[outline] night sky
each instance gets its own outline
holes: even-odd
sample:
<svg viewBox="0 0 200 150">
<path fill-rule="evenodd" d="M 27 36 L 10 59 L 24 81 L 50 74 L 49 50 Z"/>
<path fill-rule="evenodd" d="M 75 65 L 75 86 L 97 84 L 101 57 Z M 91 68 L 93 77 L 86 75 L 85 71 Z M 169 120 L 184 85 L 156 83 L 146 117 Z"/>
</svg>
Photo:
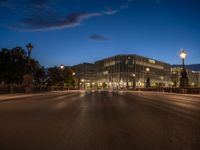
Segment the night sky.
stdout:
<svg viewBox="0 0 200 150">
<path fill-rule="evenodd" d="M 47 67 L 61 64 L 70 65 L 85 62 L 93 62 L 100 59 L 118 54 L 137 54 L 167 62 L 171 64 L 180 64 L 179 53 L 181 48 L 186 49 L 188 53 L 187 64 L 200 63 L 200 0 L 64 0 L 0 0 L 0 48 L 11 48 L 17 46 L 24 46 L 31 41 L 34 46 L 32 57 L 40 61 L 41 64 Z"/>
</svg>

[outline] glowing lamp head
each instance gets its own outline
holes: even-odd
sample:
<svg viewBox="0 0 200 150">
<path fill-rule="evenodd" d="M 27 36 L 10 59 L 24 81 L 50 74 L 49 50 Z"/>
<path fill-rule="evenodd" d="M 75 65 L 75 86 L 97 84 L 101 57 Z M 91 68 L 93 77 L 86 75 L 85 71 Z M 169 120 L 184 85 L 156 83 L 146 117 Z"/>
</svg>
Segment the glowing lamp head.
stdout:
<svg viewBox="0 0 200 150">
<path fill-rule="evenodd" d="M 182 50 L 180 54 L 180 57 L 183 59 L 185 59 L 187 55 L 186 51 L 184 50 Z"/>
<path fill-rule="evenodd" d="M 134 77 L 137 75 L 133 74 L 131 75 Z"/>
<path fill-rule="evenodd" d="M 64 69 L 64 65 L 62 65 L 64 64 L 60 65 L 60 69 L 63 70 Z"/>
<path fill-rule="evenodd" d="M 146 68 L 146 71 L 149 72 L 151 70 L 148 68 Z"/>
<path fill-rule="evenodd" d="M 76 74 L 77 73 L 73 72 L 72 75 L 75 76 Z"/>
</svg>

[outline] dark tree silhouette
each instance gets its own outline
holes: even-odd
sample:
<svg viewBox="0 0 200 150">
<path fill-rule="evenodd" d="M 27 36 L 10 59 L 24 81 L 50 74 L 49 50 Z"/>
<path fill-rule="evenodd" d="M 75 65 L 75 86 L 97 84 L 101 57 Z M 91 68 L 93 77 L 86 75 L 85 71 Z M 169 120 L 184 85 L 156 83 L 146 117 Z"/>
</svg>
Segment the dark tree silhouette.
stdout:
<svg viewBox="0 0 200 150">
<path fill-rule="evenodd" d="M 48 68 L 48 73 L 47 73 L 50 79 L 52 85 L 60 85 L 60 83 L 64 80 L 65 85 L 68 87 L 73 87 L 74 85 L 74 79 L 73 72 L 70 68 L 66 67 L 65 66 L 64 70 L 60 70 L 60 68 L 56 66 L 54 67 Z"/>
<path fill-rule="evenodd" d="M 23 48 L 17 46 L 17 47 L 10 49 L 2 48 L 0 51 L 0 83 L 11 84 L 15 83 L 16 84 L 21 84 L 23 79 L 23 75 L 27 72 L 27 68 L 26 65 L 28 61 L 28 57 L 27 54 Z M 39 62 L 33 59 L 31 59 L 32 71 L 34 79 L 35 80 L 37 81 L 43 79 L 41 78 L 45 78 L 45 74 L 44 69 L 39 63 Z"/>
</svg>

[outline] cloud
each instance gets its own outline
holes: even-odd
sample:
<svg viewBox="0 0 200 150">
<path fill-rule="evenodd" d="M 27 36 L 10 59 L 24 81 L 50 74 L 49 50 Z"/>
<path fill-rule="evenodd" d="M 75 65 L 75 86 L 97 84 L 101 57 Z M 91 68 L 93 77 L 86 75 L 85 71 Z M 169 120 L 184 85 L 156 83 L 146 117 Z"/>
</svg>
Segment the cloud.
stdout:
<svg viewBox="0 0 200 150">
<path fill-rule="evenodd" d="M 10 9 L 11 13 L 15 15 L 17 19 L 13 19 L 13 22 L 11 21 L 6 21 L 0 20 L 0 25 L 2 21 L 6 27 L 20 31 L 36 31 L 51 30 L 68 28 L 80 26 L 83 22 L 89 19 L 102 16 L 111 15 L 115 15 L 121 11 L 127 9 L 132 1 L 134 0 L 123 0 L 124 5 L 117 6 L 119 7 L 115 9 L 114 9 L 110 7 L 106 7 L 104 11 L 102 8 L 98 10 L 96 12 L 92 11 L 93 9 L 81 11 L 73 9 L 69 6 L 76 4 L 76 1 L 70 2 L 71 1 L 67 1 L 57 0 L 58 1 L 50 0 L 0 0 L 0 7 L 4 7 Z M 6 18 L 12 19 L 10 16 Z M 82 8 L 86 9 L 83 6 Z"/>
<path fill-rule="evenodd" d="M 109 7 L 108 6 L 104 12 L 103 10 L 103 14 L 108 15 L 116 15 L 114 14 L 118 13 L 119 10 L 114 10 Z"/>
<path fill-rule="evenodd" d="M 125 4 L 121 5 L 120 5 L 118 9 L 113 9 L 109 7 L 106 7 L 106 10 L 102 12 L 106 15 L 114 15 L 120 12 L 120 11 L 128 9 L 128 8 L 130 5 L 134 0 L 127 0 L 127 2 Z"/>
<path fill-rule="evenodd" d="M 93 35 L 89 36 L 89 39 L 97 41 L 108 41 L 109 39 L 110 38 L 100 35 Z"/>
<path fill-rule="evenodd" d="M 19 29 L 21 29 L 25 31 L 38 31 L 43 30 L 60 29 L 74 27 L 79 25 L 85 20 L 89 19 L 93 17 L 97 17 L 102 15 L 99 13 L 87 13 L 81 12 L 83 13 L 74 13 L 70 14 L 66 17 L 62 18 L 56 18 L 58 19 L 53 18 L 52 20 L 47 18 L 48 19 L 42 18 L 37 17 L 39 16 L 33 16 L 30 18 L 22 18 L 20 22 L 21 23 L 15 24 L 17 25 L 12 26 L 12 28 Z"/>
</svg>

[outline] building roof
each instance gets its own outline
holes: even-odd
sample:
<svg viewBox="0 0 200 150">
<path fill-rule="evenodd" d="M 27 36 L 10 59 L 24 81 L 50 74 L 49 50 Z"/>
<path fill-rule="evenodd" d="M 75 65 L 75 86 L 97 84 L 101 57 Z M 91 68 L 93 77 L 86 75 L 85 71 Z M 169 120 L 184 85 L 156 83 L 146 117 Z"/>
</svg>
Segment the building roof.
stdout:
<svg viewBox="0 0 200 150">
<path fill-rule="evenodd" d="M 162 61 L 151 58 L 150 58 L 143 56 L 135 54 L 119 54 L 114 56 L 108 57 L 94 62 L 97 63 L 98 63 L 98 62 L 107 60 L 112 59 L 118 57 L 125 57 L 123 56 L 127 57 L 129 56 L 136 57 L 141 57 L 141 58 L 154 60 L 158 62 L 163 63 L 167 65 L 171 65 L 167 63 Z"/>
</svg>

